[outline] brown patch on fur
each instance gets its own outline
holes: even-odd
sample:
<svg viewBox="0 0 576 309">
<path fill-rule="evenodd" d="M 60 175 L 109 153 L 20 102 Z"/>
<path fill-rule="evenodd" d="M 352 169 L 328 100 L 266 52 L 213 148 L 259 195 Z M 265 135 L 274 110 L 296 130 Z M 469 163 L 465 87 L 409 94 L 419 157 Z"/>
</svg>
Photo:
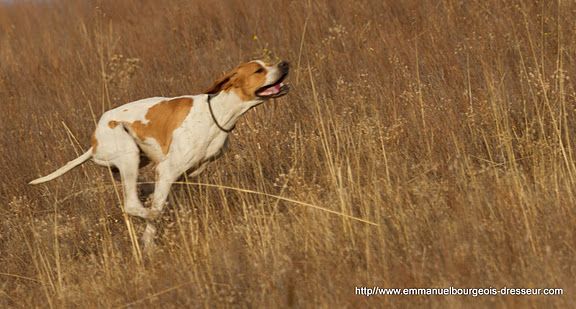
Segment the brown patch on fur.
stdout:
<svg viewBox="0 0 576 309">
<path fill-rule="evenodd" d="M 205 92 L 208 94 L 215 94 L 221 91 L 234 91 L 242 100 L 247 101 L 254 99 L 256 90 L 263 86 L 266 80 L 267 71 L 258 62 L 250 62 L 242 64 L 215 81 L 211 87 Z M 260 69 L 264 69 L 263 70 L 259 72 Z"/>
<path fill-rule="evenodd" d="M 95 132 L 94 132 L 91 137 L 91 141 L 92 153 L 95 153 L 98 145 L 98 141 L 95 135 Z"/>
<path fill-rule="evenodd" d="M 167 154 L 173 138 L 173 131 L 180 126 L 188 114 L 193 104 L 193 100 L 189 98 L 180 98 L 161 102 L 151 107 L 146 114 L 145 117 L 148 121 L 145 125 L 142 121 L 136 121 L 130 124 L 131 131 L 141 140 L 145 140 L 147 138 L 152 138 L 156 140 L 161 147 L 163 153 Z"/>
<path fill-rule="evenodd" d="M 108 121 L 108 126 L 112 129 L 113 129 L 120 123 L 118 122 L 113 120 L 109 122 Z"/>
</svg>

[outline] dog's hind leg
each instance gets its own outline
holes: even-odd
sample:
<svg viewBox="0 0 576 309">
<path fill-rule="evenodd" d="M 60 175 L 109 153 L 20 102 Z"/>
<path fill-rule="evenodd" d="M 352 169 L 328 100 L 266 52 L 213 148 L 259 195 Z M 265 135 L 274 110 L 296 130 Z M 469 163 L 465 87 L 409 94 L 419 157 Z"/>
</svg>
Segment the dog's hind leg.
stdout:
<svg viewBox="0 0 576 309">
<path fill-rule="evenodd" d="M 100 165 L 113 167 L 117 169 L 120 175 L 123 187 L 124 199 L 124 210 L 127 214 L 144 218 L 147 218 L 149 211 L 143 206 L 138 197 L 137 184 L 137 179 L 140 160 L 140 150 L 133 138 L 120 126 L 112 128 L 106 125 L 97 128 L 96 135 L 98 142 L 98 146 L 93 158 L 96 163 Z"/>
<path fill-rule="evenodd" d="M 139 154 L 137 153 L 131 153 L 124 154 L 120 157 L 114 160 L 114 164 L 119 170 L 122 182 L 124 194 L 124 211 L 128 214 L 134 216 L 138 216 L 142 218 L 147 218 L 149 214 L 148 209 L 144 208 L 138 196 L 137 183 L 139 159 Z"/>
</svg>

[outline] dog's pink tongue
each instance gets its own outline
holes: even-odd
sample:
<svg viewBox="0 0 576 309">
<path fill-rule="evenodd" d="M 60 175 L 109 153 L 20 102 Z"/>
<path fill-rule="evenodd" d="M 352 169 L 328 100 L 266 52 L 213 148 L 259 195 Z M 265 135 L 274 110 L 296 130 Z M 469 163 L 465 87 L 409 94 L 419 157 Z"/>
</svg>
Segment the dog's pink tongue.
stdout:
<svg viewBox="0 0 576 309">
<path fill-rule="evenodd" d="M 280 84 L 278 84 L 266 89 L 265 91 L 260 94 L 264 95 L 271 95 L 275 94 L 279 92 L 281 87 Z"/>
</svg>

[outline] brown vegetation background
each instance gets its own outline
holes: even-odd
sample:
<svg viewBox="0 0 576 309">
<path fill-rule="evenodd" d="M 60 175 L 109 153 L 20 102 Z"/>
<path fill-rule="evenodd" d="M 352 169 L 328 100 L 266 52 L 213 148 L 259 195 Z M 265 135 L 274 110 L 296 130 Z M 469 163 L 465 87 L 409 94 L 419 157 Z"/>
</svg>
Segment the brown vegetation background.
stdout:
<svg viewBox="0 0 576 309">
<path fill-rule="evenodd" d="M 21 1 L 0 5 L 0 307 L 121 307 L 126 305 L 175 308 L 192 306 L 333 307 L 364 305 L 401 307 L 419 305 L 442 307 L 496 306 L 500 307 L 575 306 L 576 240 L 575 88 L 576 4 L 572 1 L 379 1 L 238 1 L 117 0 L 95 1 Z M 161 224 L 157 253 L 149 257 L 141 254 L 128 229 L 132 227 L 141 234 L 143 221 L 123 217 L 115 185 L 107 170 L 89 163 L 45 185 L 31 187 L 25 183 L 66 163 L 88 146 L 95 119 L 107 109 L 139 98 L 200 93 L 221 73 L 246 60 L 262 57 L 291 60 L 291 94 L 249 112 L 232 135 L 230 151 L 193 182 L 212 185 L 187 184 L 175 186 Z M 504 287 L 565 288 L 563 296 L 410 296 L 355 296 L 355 286 L 411 288 L 424 287 Z M 373 222 L 376 226 L 305 205 L 303 202 Z M 297 203 L 233 188 L 243 188 L 301 202 Z"/>
</svg>

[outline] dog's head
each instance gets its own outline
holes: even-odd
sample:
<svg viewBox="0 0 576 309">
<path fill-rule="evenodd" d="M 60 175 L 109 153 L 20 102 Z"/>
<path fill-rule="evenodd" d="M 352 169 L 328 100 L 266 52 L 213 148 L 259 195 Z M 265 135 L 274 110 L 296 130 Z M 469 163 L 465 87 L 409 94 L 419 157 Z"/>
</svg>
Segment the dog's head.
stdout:
<svg viewBox="0 0 576 309">
<path fill-rule="evenodd" d="M 274 65 L 270 65 L 260 60 L 256 60 L 240 64 L 234 69 L 215 81 L 213 85 L 205 92 L 208 94 L 215 94 L 224 91 L 234 91 L 243 101 L 262 101 L 267 99 L 280 97 L 288 93 L 289 89 L 288 85 L 282 84 L 289 72 L 289 63 L 284 60 Z"/>
</svg>

